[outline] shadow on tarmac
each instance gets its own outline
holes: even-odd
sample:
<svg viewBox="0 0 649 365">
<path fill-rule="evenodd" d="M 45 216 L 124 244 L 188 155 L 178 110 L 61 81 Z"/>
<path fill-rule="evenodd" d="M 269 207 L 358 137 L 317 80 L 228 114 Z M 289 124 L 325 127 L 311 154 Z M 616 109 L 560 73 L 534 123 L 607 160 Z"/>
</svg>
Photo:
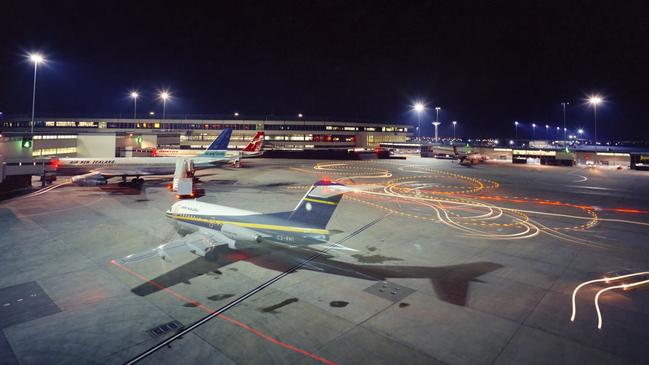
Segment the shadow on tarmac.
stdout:
<svg viewBox="0 0 649 365">
<path fill-rule="evenodd" d="M 349 263 L 334 260 L 332 256 L 325 254 L 299 269 L 372 281 L 384 281 L 390 278 L 424 278 L 429 279 L 439 299 L 455 305 L 465 306 L 470 282 L 479 282 L 478 277 L 501 268 L 500 264 L 489 262 L 480 262 L 436 267 L 393 265 L 368 265 Z M 239 261 L 245 261 L 260 267 L 280 272 L 284 272 L 313 254 L 313 251 L 301 249 L 276 247 L 266 248 L 251 248 L 232 250 L 225 245 L 216 247 L 219 256 L 213 261 L 209 261 L 202 256 L 151 280 L 166 287 L 171 287 L 179 283 L 190 284 L 190 280 L 199 276 L 207 274 L 213 276 L 217 279 L 222 275 L 220 268 Z M 146 296 L 154 293 L 162 289 L 149 283 L 144 283 L 130 290 L 138 296 Z"/>
</svg>

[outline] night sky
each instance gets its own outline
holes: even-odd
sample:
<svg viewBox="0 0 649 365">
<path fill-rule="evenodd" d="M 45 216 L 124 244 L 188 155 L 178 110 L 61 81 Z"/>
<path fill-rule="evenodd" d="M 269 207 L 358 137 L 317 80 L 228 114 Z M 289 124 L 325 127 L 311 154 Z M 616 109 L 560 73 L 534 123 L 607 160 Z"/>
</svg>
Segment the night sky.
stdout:
<svg viewBox="0 0 649 365">
<path fill-rule="evenodd" d="M 450 135 L 450 120 L 459 121 L 459 135 L 511 137 L 514 119 L 522 123 L 518 135 L 529 134 L 529 123 L 557 125 L 561 120 L 561 101 L 568 101 L 568 127 L 593 130 L 593 113 L 583 100 L 592 92 L 600 93 L 607 101 L 598 108 L 598 134 L 601 138 L 649 138 L 649 126 L 646 115 L 649 105 L 649 2 L 643 1 L 310 1 L 220 2 L 106 1 L 5 1 L 0 4 L 2 19 L 0 62 L 0 109 L 6 117 L 30 113 L 33 68 L 24 55 L 33 50 L 41 51 L 49 61 L 38 73 L 37 116 L 132 116 L 132 105 L 127 91 L 137 88 L 143 96 L 137 106 L 142 115 L 151 110 L 162 111 L 155 90 L 169 88 L 174 98 L 167 106 L 168 116 L 229 115 L 236 111 L 244 117 L 292 118 L 301 111 L 308 118 L 324 117 L 340 120 L 364 120 L 416 124 L 416 115 L 410 110 L 413 101 L 424 100 L 431 109 L 440 104 L 441 134 Z M 422 118 L 428 135 L 435 112 L 430 110 Z M 544 126 L 536 135 L 545 135 Z"/>
</svg>

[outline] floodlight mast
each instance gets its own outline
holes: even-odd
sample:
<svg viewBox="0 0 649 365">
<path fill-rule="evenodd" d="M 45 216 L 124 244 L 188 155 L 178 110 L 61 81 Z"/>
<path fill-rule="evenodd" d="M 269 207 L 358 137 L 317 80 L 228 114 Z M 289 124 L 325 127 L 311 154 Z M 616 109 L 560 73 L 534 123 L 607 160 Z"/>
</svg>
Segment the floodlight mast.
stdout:
<svg viewBox="0 0 649 365">
<path fill-rule="evenodd" d="M 37 53 L 29 53 L 29 59 L 34 65 L 33 87 L 32 104 L 32 108 L 30 128 L 31 135 L 35 134 L 34 133 L 35 115 L 35 104 L 36 86 L 37 74 L 38 64 L 45 62 L 44 58 L 41 54 Z"/>
</svg>

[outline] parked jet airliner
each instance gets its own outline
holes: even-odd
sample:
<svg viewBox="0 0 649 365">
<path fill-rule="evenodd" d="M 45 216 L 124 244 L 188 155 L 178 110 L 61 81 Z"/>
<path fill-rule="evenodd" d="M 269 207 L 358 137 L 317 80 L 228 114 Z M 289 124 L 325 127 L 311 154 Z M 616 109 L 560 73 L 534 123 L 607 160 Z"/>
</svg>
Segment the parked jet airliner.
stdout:
<svg viewBox="0 0 649 365">
<path fill-rule="evenodd" d="M 243 158 L 259 157 L 263 154 L 262 150 L 265 136 L 265 131 L 258 131 L 253 138 L 241 151 L 229 151 L 226 154 L 227 157 L 237 158 L 239 153 L 240 152 Z M 160 157 L 187 157 L 199 155 L 202 151 L 194 149 L 155 149 L 153 152 L 154 155 Z"/>
<path fill-rule="evenodd" d="M 233 249 L 242 246 L 265 244 L 276 244 L 292 246 L 323 244 L 327 244 L 331 234 L 336 232 L 325 229 L 344 193 L 357 190 L 347 186 L 327 180 L 322 180 L 315 183 L 308 191 L 293 211 L 266 214 L 206 203 L 194 200 L 176 202 L 165 214 L 176 222 L 178 231 L 186 236 L 142 253 L 129 255 L 118 261 L 123 264 L 141 261 L 158 255 L 164 259 L 168 258 L 168 253 L 175 251 L 188 251 L 211 260 L 217 259 L 216 246 L 226 245 Z M 336 249 L 354 250 L 337 244 Z"/>
<path fill-rule="evenodd" d="M 102 185 L 106 184 L 109 178 L 121 176 L 124 182 L 127 176 L 134 176 L 133 183 L 142 183 L 140 176 L 151 175 L 169 175 L 174 174 L 178 157 L 161 157 L 157 158 L 147 157 L 113 157 L 111 158 L 58 158 L 52 160 L 52 165 L 58 175 L 72 176 L 72 182 L 78 185 L 87 186 Z M 232 131 L 231 129 L 225 129 L 212 143 L 209 147 L 198 156 L 191 158 L 195 169 L 204 169 L 223 165 L 231 162 L 231 158 L 225 156 Z"/>
</svg>

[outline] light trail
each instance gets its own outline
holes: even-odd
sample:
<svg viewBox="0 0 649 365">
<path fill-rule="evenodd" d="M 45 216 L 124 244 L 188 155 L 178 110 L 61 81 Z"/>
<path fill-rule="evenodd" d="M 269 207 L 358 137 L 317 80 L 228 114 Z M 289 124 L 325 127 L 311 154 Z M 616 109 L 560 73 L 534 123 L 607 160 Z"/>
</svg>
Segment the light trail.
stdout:
<svg viewBox="0 0 649 365">
<path fill-rule="evenodd" d="M 607 291 L 618 289 L 622 289 L 626 290 L 643 285 L 649 284 L 649 279 L 646 280 L 629 284 L 624 284 L 610 287 L 600 290 L 596 295 L 594 300 L 595 302 L 595 306 L 598 317 L 598 324 L 597 328 L 601 330 L 602 326 L 602 317 L 599 305 L 599 299 L 600 295 Z"/>
<path fill-rule="evenodd" d="M 509 208 L 503 208 L 501 209 L 506 210 L 517 211 L 532 214 L 552 216 L 568 218 L 586 220 L 593 220 L 589 217 L 578 216 L 565 214 L 555 213 L 542 212 L 538 211 L 525 210 Z M 649 223 L 627 220 L 616 219 L 602 218 L 597 218 L 598 221 L 602 221 L 620 223 L 634 224 L 638 225 L 649 226 Z"/>
<path fill-rule="evenodd" d="M 43 188 L 29 194 L 21 196 L 18 196 L 14 198 L 9 200 L 10 201 L 15 201 L 20 199 L 24 199 L 34 197 L 45 194 L 45 193 L 50 192 L 50 191 L 63 186 L 71 184 L 71 180 L 67 180 L 59 184 L 50 185 L 50 186 Z"/>
<path fill-rule="evenodd" d="M 347 176 L 345 177 L 350 179 L 357 178 L 367 179 L 370 178 L 386 178 L 393 177 L 389 170 L 381 168 L 364 167 L 354 166 L 348 163 L 319 163 L 313 167 L 315 170 L 319 170 L 336 173 L 344 173 L 346 172 L 339 169 L 359 170 L 359 172 L 367 171 L 367 174 L 361 175 Z"/>
<path fill-rule="evenodd" d="M 574 289 L 571 297 L 572 311 L 570 321 L 574 323 L 576 316 L 576 296 L 579 290 L 584 286 L 596 283 L 605 283 L 607 284 L 613 281 L 644 275 L 649 275 L 649 272 L 639 272 L 630 274 L 622 275 L 610 278 L 606 277 L 601 279 L 596 279 L 584 282 L 580 284 Z M 642 285 L 649 284 L 649 280 L 644 280 L 636 283 L 619 285 L 602 289 L 595 295 L 595 305 L 598 316 L 598 329 L 601 329 L 602 323 L 602 317 L 598 302 L 599 296 L 604 292 L 610 290 L 622 288 L 625 289 Z"/>
<path fill-rule="evenodd" d="M 383 194 L 374 192 L 363 192 L 361 193 L 378 194 L 420 201 L 418 203 L 433 209 L 439 221 L 455 229 L 457 229 L 472 237 L 480 237 L 490 239 L 501 239 L 499 240 L 530 238 L 538 235 L 540 230 L 535 226 L 517 217 L 510 216 L 514 222 L 523 227 L 523 231 L 510 234 L 493 234 L 468 227 L 450 217 L 448 210 L 441 204 L 450 204 L 468 206 L 472 206 L 489 210 L 485 214 L 469 217 L 460 217 L 460 219 L 479 220 L 494 219 L 501 218 L 503 215 L 501 208 L 495 207 L 498 212 L 494 214 L 494 206 L 485 205 L 484 203 L 451 201 L 444 199 L 425 198 L 414 196 L 405 195 L 394 191 L 394 186 L 403 183 L 400 183 L 385 187 Z"/>
<path fill-rule="evenodd" d="M 361 191 L 357 197 L 361 198 L 363 194 L 409 200 L 430 208 L 435 220 L 419 213 L 413 214 L 385 207 L 379 204 L 369 202 L 364 199 L 352 199 L 375 207 L 401 215 L 417 219 L 423 219 L 444 224 L 461 231 L 467 236 L 491 239 L 519 239 L 530 238 L 542 233 L 563 241 L 600 248 L 613 248 L 607 245 L 600 244 L 563 233 L 557 230 L 588 230 L 600 222 L 622 223 L 649 226 L 649 223 L 611 218 L 601 218 L 596 214 L 593 206 L 519 197 L 473 195 L 485 189 L 497 188 L 501 185 L 493 180 L 472 178 L 450 172 L 437 170 L 417 165 L 400 166 L 401 171 L 427 175 L 406 176 L 387 181 L 383 186 L 383 193 L 372 191 Z M 572 208 L 583 210 L 588 216 L 508 208 L 475 201 L 476 199 Z M 561 227 L 551 228 L 528 218 L 527 214 L 588 221 L 584 224 L 569 227 Z M 315 165 L 314 169 L 342 174 L 357 169 L 368 172 L 371 168 L 356 166 L 350 163 L 328 163 Z M 510 233 L 492 233 L 470 227 L 471 225 L 512 229 L 517 227 L 521 231 Z M 603 210 L 625 213 L 645 213 L 641 210 L 621 208 L 604 208 Z M 452 179 L 459 180 L 468 185 L 453 185 L 445 184 L 439 179 Z M 511 223 L 498 223 L 498 219 L 511 218 Z M 459 214 L 463 211 L 472 211 L 472 214 Z M 450 190 L 437 191 L 441 188 Z M 368 164 L 373 161 L 363 161 Z M 457 198 L 463 196 L 469 199 Z M 429 190 L 426 185 L 431 186 Z"/>
</svg>

